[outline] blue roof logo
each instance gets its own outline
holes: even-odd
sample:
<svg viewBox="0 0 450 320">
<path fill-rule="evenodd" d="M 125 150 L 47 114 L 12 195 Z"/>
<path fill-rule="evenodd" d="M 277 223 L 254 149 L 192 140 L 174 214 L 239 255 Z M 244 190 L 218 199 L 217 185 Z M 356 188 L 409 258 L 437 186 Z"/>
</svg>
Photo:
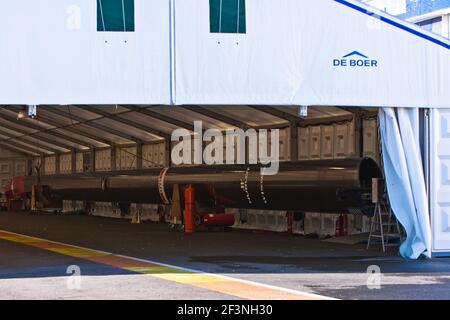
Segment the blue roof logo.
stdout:
<svg viewBox="0 0 450 320">
<path fill-rule="evenodd" d="M 345 58 L 346 58 L 354 56 L 358 56 L 363 58 L 368 59 L 369 57 L 357 51 L 354 51 L 342 57 Z"/>
</svg>

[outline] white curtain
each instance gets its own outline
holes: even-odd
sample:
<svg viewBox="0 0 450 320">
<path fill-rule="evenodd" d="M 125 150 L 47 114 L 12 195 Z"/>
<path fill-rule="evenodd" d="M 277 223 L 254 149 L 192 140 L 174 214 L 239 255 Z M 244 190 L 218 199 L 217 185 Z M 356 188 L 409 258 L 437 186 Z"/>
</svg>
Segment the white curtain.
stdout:
<svg viewBox="0 0 450 320">
<path fill-rule="evenodd" d="M 405 229 L 407 237 L 400 247 L 400 254 L 406 259 L 416 259 L 423 255 L 431 258 L 431 230 L 429 210 L 419 138 L 419 113 L 417 108 L 381 108 L 379 115 L 384 167 L 388 192 L 392 209 L 396 217 Z"/>
</svg>

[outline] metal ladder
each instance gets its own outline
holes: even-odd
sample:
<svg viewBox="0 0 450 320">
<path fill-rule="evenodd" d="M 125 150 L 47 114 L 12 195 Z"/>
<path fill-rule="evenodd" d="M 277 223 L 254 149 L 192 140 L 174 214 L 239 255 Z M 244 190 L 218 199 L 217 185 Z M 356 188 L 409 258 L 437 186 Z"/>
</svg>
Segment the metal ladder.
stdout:
<svg viewBox="0 0 450 320">
<path fill-rule="evenodd" d="M 402 230 L 398 221 L 394 215 L 389 204 L 387 192 L 387 187 L 385 187 L 383 196 L 375 203 L 374 215 L 371 219 L 370 231 L 366 249 L 369 249 L 373 239 L 380 239 L 383 251 L 386 252 L 386 247 L 399 246 L 403 240 L 403 235 Z M 377 121 L 378 127 L 378 144 L 380 157 L 379 161 L 384 177 L 384 164 L 382 143 L 381 136 L 381 130 L 379 121 Z M 391 242 L 394 240 L 399 240 L 395 243 Z"/>
<path fill-rule="evenodd" d="M 380 239 L 383 251 L 386 252 L 386 247 L 397 246 L 401 245 L 402 239 L 402 232 L 398 221 L 388 206 L 385 201 L 380 201 L 376 203 L 373 216 L 371 219 L 370 231 L 366 250 L 369 248 L 373 239 Z M 395 242 L 391 242 L 394 240 L 399 240 Z"/>
</svg>

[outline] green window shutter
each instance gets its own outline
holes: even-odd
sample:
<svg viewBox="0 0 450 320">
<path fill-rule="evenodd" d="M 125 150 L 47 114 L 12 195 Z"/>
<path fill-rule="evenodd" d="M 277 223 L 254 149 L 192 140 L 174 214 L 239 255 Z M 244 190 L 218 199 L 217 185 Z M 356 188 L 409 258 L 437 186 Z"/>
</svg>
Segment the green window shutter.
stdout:
<svg viewBox="0 0 450 320">
<path fill-rule="evenodd" d="M 97 31 L 104 32 L 135 32 L 135 15 L 134 0 L 97 0 Z"/>
<path fill-rule="evenodd" d="M 245 0 L 210 0 L 210 33 L 246 33 L 246 11 Z"/>
</svg>

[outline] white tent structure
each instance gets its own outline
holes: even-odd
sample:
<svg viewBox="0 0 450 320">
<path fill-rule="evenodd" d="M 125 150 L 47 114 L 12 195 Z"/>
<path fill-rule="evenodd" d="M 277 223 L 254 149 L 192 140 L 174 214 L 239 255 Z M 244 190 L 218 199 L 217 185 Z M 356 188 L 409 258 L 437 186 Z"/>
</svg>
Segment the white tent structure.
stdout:
<svg viewBox="0 0 450 320">
<path fill-rule="evenodd" d="M 108 23 L 107 7 L 109 3 L 121 4 L 122 0 L 80 0 L 68 1 L 43 0 L 38 2 L 29 0 L 18 0 L 7 4 L 0 14 L 2 48 L 0 56 L 2 94 L 0 103 L 7 104 L 149 104 L 306 105 L 334 105 L 388 107 L 448 107 L 450 92 L 447 88 L 450 66 L 450 45 L 449 41 L 379 12 L 370 10 L 355 1 L 339 0 L 283 0 L 279 1 L 267 0 L 123 0 L 134 5 L 133 13 L 123 10 L 123 23 L 133 18 L 133 30 L 102 31 L 103 24 Z M 222 24 L 233 23 L 245 25 L 245 32 L 211 30 L 213 2 L 222 3 L 223 12 L 218 14 Z M 241 3 L 243 20 L 224 12 L 226 4 Z M 122 7 L 118 6 L 118 15 L 122 15 Z"/>
<path fill-rule="evenodd" d="M 184 105 L 291 105 L 383 107 L 380 118 L 387 183 L 393 207 L 409 236 L 401 251 L 405 257 L 416 258 L 422 254 L 429 256 L 450 253 L 450 126 L 450 41 L 351 0 L 199 0 L 16 0 L 6 3 L 0 13 L 0 40 L 3 48 L 0 52 L 0 104 L 9 105 L 71 104 Z M 429 108 L 426 152 L 423 161 L 418 134 L 419 120 L 417 108 Z"/>
</svg>

